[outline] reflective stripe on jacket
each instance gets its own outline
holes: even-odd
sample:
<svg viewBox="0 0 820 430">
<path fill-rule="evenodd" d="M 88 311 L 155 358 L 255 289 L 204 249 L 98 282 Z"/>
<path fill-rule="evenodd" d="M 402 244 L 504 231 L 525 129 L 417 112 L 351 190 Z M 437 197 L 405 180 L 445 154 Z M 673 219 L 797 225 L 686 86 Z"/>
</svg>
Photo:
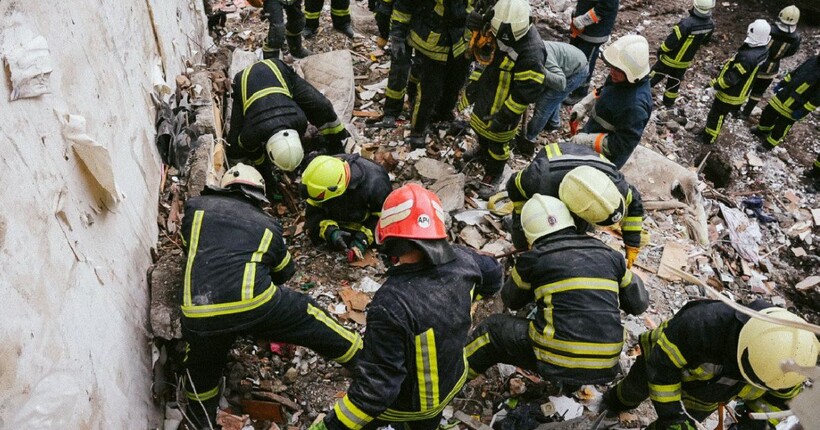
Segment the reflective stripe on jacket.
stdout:
<svg viewBox="0 0 820 430">
<path fill-rule="evenodd" d="M 784 77 L 783 88 L 769 100 L 769 105 L 782 115 L 796 121 L 801 119 L 816 109 L 820 104 L 820 55 L 814 55 Z M 804 111 L 801 115 L 795 117 L 794 110 Z"/>
<path fill-rule="evenodd" d="M 766 60 L 768 53 L 767 46 L 751 47 L 744 43 L 734 57 L 725 63 L 717 78 L 713 79 L 711 84 L 717 91 L 715 98 L 725 103 L 732 105 L 741 105 L 746 101 L 751 91 L 752 84 L 755 78 L 760 65 Z"/>
<path fill-rule="evenodd" d="M 694 57 L 701 46 L 710 41 L 714 28 L 714 24 L 710 15 L 705 16 L 690 8 L 689 15 L 674 26 L 672 31 L 661 45 L 659 49 L 659 60 L 664 64 L 673 68 L 684 69 L 690 67 Z"/>
<path fill-rule="evenodd" d="M 391 21 L 391 37 L 398 36 L 406 39 L 410 45 L 419 53 L 437 61 L 446 62 L 450 54 L 454 57 L 461 55 L 466 51 L 471 32 L 465 28 L 467 15 L 472 9 L 468 0 L 394 0 Z"/>
<path fill-rule="evenodd" d="M 771 39 L 768 45 L 768 58 L 760 68 L 758 74 L 758 78 L 773 79 L 777 76 L 780 66 L 780 61 L 795 54 L 799 48 L 801 41 L 801 36 L 797 31 L 791 32 L 784 31 L 774 24 L 771 29 Z"/>
</svg>

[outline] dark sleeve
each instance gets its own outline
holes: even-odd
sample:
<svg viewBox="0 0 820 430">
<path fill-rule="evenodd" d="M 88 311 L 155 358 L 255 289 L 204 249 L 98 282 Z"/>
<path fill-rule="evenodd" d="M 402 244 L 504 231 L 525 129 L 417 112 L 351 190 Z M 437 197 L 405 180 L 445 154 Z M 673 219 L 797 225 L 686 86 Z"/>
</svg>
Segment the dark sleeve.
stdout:
<svg viewBox="0 0 820 430">
<path fill-rule="evenodd" d="M 683 32 L 686 29 L 684 21 L 681 21 L 673 27 L 672 31 L 667 37 L 661 45 L 659 50 L 664 53 L 668 53 L 676 51 L 679 47 L 681 41 L 685 36 Z"/>
<path fill-rule="evenodd" d="M 338 224 L 334 221 L 326 218 L 326 211 L 321 207 L 307 202 L 305 212 L 305 227 L 308 233 L 308 235 L 314 245 L 318 245 L 328 240 L 329 232 L 338 227 Z"/>
<path fill-rule="evenodd" d="M 402 323 L 404 320 L 382 306 L 372 305 L 367 310 L 367 328 L 364 340 L 364 348 L 358 355 L 353 380 L 346 396 L 337 403 L 331 413 L 324 419 L 330 429 L 360 428 L 385 411 L 396 399 L 407 375 L 406 362 L 406 342 L 410 341 L 411 335 Z"/>
<path fill-rule="evenodd" d="M 638 315 L 642 313 L 648 308 L 649 302 L 648 294 L 641 278 L 636 275 L 630 270 L 626 268 L 622 257 L 620 266 L 623 266 L 623 277 L 621 278 L 619 292 L 619 307 L 628 314 L 633 315 Z"/>
<path fill-rule="evenodd" d="M 706 33 L 703 39 L 702 44 L 708 44 L 711 42 L 713 33 L 714 33 L 714 26 L 713 26 L 708 33 Z"/>
<path fill-rule="evenodd" d="M 620 223 L 621 227 L 624 244 L 633 247 L 639 247 L 641 242 L 641 234 L 643 230 L 642 222 L 645 214 L 640 193 L 633 185 L 626 183 L 625 179 L 622 179 L 627 190 L 625 197 L 628 211 Z M 623 185 L 618 185 L 619 191 Z"/>
<path fill-rule="evenodd" d="M 232 86 L 232 98 L 233 96 L 231 115 L 229 132 L 227 138 L 227 143 L 232 146 L 237 145 L 244 121 L 244 112 L 240 84 L 242 72 L 239 72 L 235 77 Z"/>
<path fill-rule="evenodd" d="M 724 66 L 719 75 L 713 82 L 713 87 L 720 90 L 730 88 L 740 82 L 743 77 L 750 72 L 741 62 L 733 59 L 725 66 Z"/>
<path fill-rule="evenodd" d="M 381 215 L 381 211 L 385 200 L 392 191 L 392 186 L 388 177 L 385 173 L 384 175 L 379 175 L 379 179 L 376 184 L 373 191 L 369 196 L 369 216 L 363 226 L 371 230 L 371 238 L 375 233 L 376 226 Z"/>
<path fill-rule="evenodd" d="M 619 0 L 601 0 L 596 2 L 596 6 L 593 8 L 594 12 L 598 19 L 598 21 L 604 20 L 605 18 L 612 17 L 616 16 L 618 11 L 619 4 Z"/>
<path fill-rule="evenodd" d="M 792 42 L 784 55 L 784 58 L 792 56 L 796 53 L 800 46 L 802 37 L 798 34 L 793 44 Z"/>
<path fill-rule="evenodd" d="M 422 3 L 417 0 L 394 0 L 391 19 L 390 37 L 400 37 L 404 38 L 408 35 L 410 28 L 410 22 L 412 18 L 416 3 Z"/>
<path fill-rule="evenodd" d="M 309 122 L 318 128 L 321 134 L 330 134 L 325 131 L 333 128 L 335 133 L 345 129 L 338 119 L 331 102 L 314 87 L 308 82 L 296 74 L 294 70 L 280 61 L 280 67 L 284 66 L 285 72 L 287 76 L 288 85 L 292 98 L 305 113 Z"/>
<path fill-rule="evenodd" d="M 615 163 L 619 168 L 623 166 L 634 149 L 639 143 L 645 127 L 649 119 L 650 112 L 642 106 L 635 106 L 625 110 L 624 114 L 620 116 L 619 124 L 616 125 L 616 130 L 607 134 L 606 146 L 603 151 L 604 155 Z M 612 156 L 619 153 L 618 157 Z"/>
<path fill-rule="evenodd" d="M 480 254 L 470 249 L 462 248 L 466 250 L 477 264 L 481 273 L 481 281 L 476 287 L 475 296 L 477 299 L 489 297 L 495 294 L 501 289 L 503 280 L 503 269 L 501 265 L 495 258 L 485 255 Z"/>
<path fill-rule="evenodd" d="M 526 254 L 519 257 L 511 272 L 510 276 L 505 283 L 502 292 L 502 300 L 505 306 L 513 310 L 518 310 L 535 299 L 534 292 L 530 283 L 529 278 L 532 265 L 535 263 L 534 259 Z"/>
<path fill-rule="evenodd" d="M 537 100 L 544 88 L 545 73 L 543 49 L 543 41 L 539 50 L 534 48 L 531 55 L 517 61 L 512 71 L 512 81 L 509 95 L 503 106 L 517 116 L 522 114 L 526 110 L 528 105 L 533 103 Z"/>
<path fill-rule="evenodd" d="M 514 208 L 512 215 L 512 229 L 511 234 L 514 245 L 516 249 L 526 249 L 528 245 L 520 221 L 520 216 L 523 206 L 530 197 L 538 191 L 542 175 L 546 175 L 548 159 L 542 156 L 537 156 L 527 167 L 511 176 L 506 185 L 506 190 Z"/>
<path fill-rule="evenodd" d="M 271 243 L 265 256 L 265 260 L 271 271 L 271 279 L 273 283 L 279 285 L 288 281 L 295 274 L 295 265 L 283 238 L 281 225 L 273 219 L 270 223 L 265 234 L 272 234 Z"/>
</svg>

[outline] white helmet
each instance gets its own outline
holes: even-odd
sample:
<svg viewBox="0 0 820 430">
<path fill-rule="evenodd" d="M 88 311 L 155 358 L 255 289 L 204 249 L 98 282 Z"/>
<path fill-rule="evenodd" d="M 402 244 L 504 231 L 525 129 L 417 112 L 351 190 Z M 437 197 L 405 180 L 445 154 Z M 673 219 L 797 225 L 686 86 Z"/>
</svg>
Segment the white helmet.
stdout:
<svg viewBox="0 0 820 430">
<path fill-rule="evenodd" d="M 650 71 L 649 58 L 649 49 L 647 40 L 643 36 L 635 35 L 626 35 L 615 41 L 603 51 L 603 59 L 607 64 L 624 72 L 629 82 L 634 83 L 648 75 Z"/>
<path fill-rule="evenodd" d="M 590 223 L 602 226 L 609 226 L 619 223 L 625 215 L 626 211 L 625 200 L 609 176 L 594 167 L 588 166 L 579 166 L 567 173 L 559 186 L 559 197 L 573 213 Z"/>
<path fill-rule="evenodd" d="M 706 15 L 711 14 L 711 10 L 715 7 L 715 0 L 693 0 L 693 7 L 699 12 Z"/>
<path fill-rule="evenodd" d="M 304 153 L 298 132 L 292 129 L 286 129 L 278 132 L 269 138 L 266 144 L 266 151 L 272 162 L 280 169 L 284 171 L 292 171 L 296 169 L 302 161 Z"/>
<path fill-rule="evenodd" d="M 536 194 L 524 204 L 521 214 L 521 225 L 527 240 L 530 245 L 540 238 L 566 228 L 575 226 L 574 221 L 566 205 L 560 200 L 554 197 Z"/>
<path fill-rule="evenodd" d="M 799 20 L 800 16 L 800 11 L 795 5 L 791 5 L 782 9 L 779 14 L 778 17 L 781 23 L 790 26 L 796 26 Z"/>
<path fill-rule="evenodd" d="M 243 193 L 249 197 L 263 201 L 267 201 L 265 194 L 265 182 L 258 170 L 251 166 L 242 163 L 238 163 L 225 172 L 220 182 L 220 187 L 225 188 L 235 186 Z"/>
<path fill-rule="evenodd" d="M 753 47 L 757 47 L 767 45 L 771 39 L 770 34 L 771 28 L 768 22 L 763 19 L 758 19 L 748 25 L 747 32 L 747 37 L 743 42 Z"/>
<path fill-rule="evenodd" d="M 493 16 L 491 20 L 491 28 L 497 39 L 508 45 L 519 40 L 528 32 L 531 27 L 531 9 L 528 0 L 499 0 L 495 5 L 493 9 Z"/>
</svg>

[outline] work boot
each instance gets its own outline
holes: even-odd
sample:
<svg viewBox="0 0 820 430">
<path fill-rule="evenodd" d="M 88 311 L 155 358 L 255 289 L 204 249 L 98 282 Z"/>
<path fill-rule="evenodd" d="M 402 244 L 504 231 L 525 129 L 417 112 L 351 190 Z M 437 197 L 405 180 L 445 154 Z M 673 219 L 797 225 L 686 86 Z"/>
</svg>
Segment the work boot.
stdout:
<svg viewBox="0 0 820 430">
<path fill-rule="evenodd" d="M 355 34 L 351 24 L 349 22 L 344 24 L 338 25 L 334 25 L 333 28 L 347 37 L 351 39 L 353 39 Z"/>
<path fill-rule="evenodd" d="M 699 136 L 701 141 L 703 145 L 709 145 L 713 144 L 716 140 L 713 136 L 706 132 L 705 128 L 703 131 L 701 131 Z"/>
<path fill-rule="evenodd" d="M 523 156 L 528 158 L 532 156 L 535 150 L 536 144 L 534 141 L 528 140 L 523 134 L 517 134 L 516 139 L 515 146 L 516 152 Z"/>
<path fill-rule="evenodd" d="M 312 27 L 306 26 L 302 31 L 302 36 L 306 39 L 311 39 L 316 35 L 318 31 L 318 27 Z"/>
<path fill-rule="evenodd" d="M 775 146 L 771 145 L 769 142 L 765 141 L 758 145 L 757 144 L 756 150 L 759 152 L 769 152 L 775 148 Z"/>
<path fill-rule="evenodd" d="M 502 172 L 496 173 L 486 174 L 479 185 L 478 196 L 484 200 L 488 200 L 499 191 L 503 191 L 500 189 L 503 185 L 502 182 L 503 164 L 502 166 Z"/>
<path fill-rule="evenodd" d="M 389 115 L 384 115 L 381 119 L 377 121 L 372 123 L 371 126 L 382 129 L 392 129 L 396 128 L 396 121 L 397 121 L 396 117 Z"/>
<path fill-rule="evenodd" d="M 753 110 L 756 105 L 756 103 L 747 102 L 744 106 L 740 111 L 739 113 L 741 118 L 748 119 L 751 115 Z"/>
<path fill-rule="evenodd" d="M 766 132 L 762 130 L 757 126 L 754 126 L 749 129 L 750 133 L 760 138 L 765 138 L 767 134 Z"/>
<path fill-rule="evenodd" d="M 268 59 L 279 59 L 280 57 L 280 50 L 278 49 L 265 49 L 264 46 L 262 51 L 263 59 L 267 60 Z"/>
<path fill-rule="evenodd" d="M 298 35 L 290 36 L 286 36 L 287 42 L 289 49 L 290 54 L 295 58 L 304 58 L 313 54 L 309 49 L 303 47 L 301 34 Z"/>
<path fill-rule="evenodd" d="M 408 143 L 412 149 L 418 149 L 426 147 L 426 134 L 410 134 L 406 140 L 406 143 Z"/>
</svg>

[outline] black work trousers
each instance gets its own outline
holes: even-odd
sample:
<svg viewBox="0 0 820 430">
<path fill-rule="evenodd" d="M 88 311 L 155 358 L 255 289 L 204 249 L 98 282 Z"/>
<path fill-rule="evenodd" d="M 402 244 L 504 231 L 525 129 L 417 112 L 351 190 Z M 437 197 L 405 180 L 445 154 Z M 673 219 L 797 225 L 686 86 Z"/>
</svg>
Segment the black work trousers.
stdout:
<svg viewBox="0 0 820 430">
<path fill-rule="evenodd" d="M 754 108 L 760 101 L 763 95 L 775 78 L 766 78 L 756 77 L 753 82 L 750 94 L 749 99 L 743 108 L 743 115 L 749 116 Z"/>
<path fill-rule="evenodd" d="M 525 318 L 502 314 L 494 314 L 482 321 L 471 334 L 467 344 L 466 351 L 469 367 L 469 378 L 475 378 L 497 363 L 503 363 L 517 366 L 523 369 L 537 371 L 537 362 L 528 333 L 530 321 Z"/>
<path fill-rule="evenodd" d="M 266 58 L 276 58 L 284 44 L 285 36 L 295 36 L 300 35 L 305 26 L 305 17 L 302 11 L 302 0 L 295 0 L 291 5 L 284 5 L 278 0 L 265 0 L 264 5 L 264 11 L 267 16 L 269 27 L 267 38 L 263 46 L 263 55 Z M 287 16 L 287 24 L 285 24 L 284 18 L 285 13 Z"/>
<path fill-rule="evenodd" d="M 459 94 L 465 83 L 469 72 L 470 60 L 461 55 L 453 57 L 451 52 L 446 63 L 441 63 L 419 53 L 419 82 L 417 86 L 416 98 L 412 114 L 412 135 L 424 135 L 429 124 L 433 121 L 453 119 L 453 113 Z"/>
<path fill-rule="evenodd" d="M 418 56 L 413 59 L 413 49 L 409 45 L 405 47 L 403 55 L 397 55 L 394 49 L 391 58 L 391 65 L 388 77 L 387 87 L 385 91 L 385 96 L 384 116 L 398 117 L 402 112 L 406 93 L 412 99 L 415 95 L 418 78 L 414 76 L 418 74 L 417 70 Z"/>
<path fill-rule="evenodd" d="M 362 346 L 362 340 L 359 334 L 347 330 L 324 311 L 321 306 L 308 296 L 280 286 L 273 300 L 278 300 L 266 319 L 244 330 L 223 332 L 213 335 L 192 332 L 186 329 L 183 318 L 183 336 L 187 344 L 184 362 L 186 373 L 186 394 L 189 400 L 188 415 L 204 428 L 208 428 L 207 422 L 214 423 L 219 396 L 219 385 L 230 348 L 238 335 L 251 335 L 269 340 L 303 346 L 311 349 L 326 358 L 334 360 L 347 367 L 353 367 L 356 355 Z"/>
<path fill-rule="evenodd" d="M 673 106 L 675 101 L 679 94 L 679 90 L 681 86 L 687 68 L 675 68 L 671 67 L 657 60 L 650 73 L 650 85 L 653 87 L 664 79 L 666 79 L 666 87 L 663 96 L 663 102 L 664 106 L 669 107 Z"/>
<path fill-rule="evenodd" d="M 788 133 L 796 121 L 792 118 L 782 115 L 769 104 L 764 109 L 759 119 L 758 129 L 766 133 L 766 141 L 769 146 L 774 147 L 780 144 L 782 140 Z"/>
<path fill-rule="evenodd" d="M 588 92 L 590 83 L 595 67 L 600 50 L 601 43 L 594 43 L 584 40 L 579 37 L 575 37 L 570 40 L 570 44 L 581 50 L 587 58 L 588 62 L 588 74 L 585 82 L 570 94 L 574 97 L 584 97 Z"/>
<path fill-rule="evenodd" d="M 716 98 L 715 98 L 708 114 L 704 132 L 707 137 L 704 137 L 704 143 L 715 143 L 719 135 L 727 116 L 731 113 L 736 112 L 740 106 L 726 103 Z"/>
<path fill-rule="evenodd" d="M 334 28 L 340 28 L 351 22 L 350 9 L 350 0 L 331 0 L 331 17 Z M 305 0 L 305 10 L 306 26 L 314 30 L 318 28 L 322 9 L 326 0 Z"/>
<path fill-rule="evenodd" d="M 442 414 L 441 413 L 434 417 L 427 419 L 415 421 L 410 421 L 399 423 L 383 421 L 378 419 L 372 421 L 362 428 L 362 430 L 373 430 L 390 425 L 395 429 L 412 430 L 434 430 L 438 429 L 441 421 Z"/>
</svg>

